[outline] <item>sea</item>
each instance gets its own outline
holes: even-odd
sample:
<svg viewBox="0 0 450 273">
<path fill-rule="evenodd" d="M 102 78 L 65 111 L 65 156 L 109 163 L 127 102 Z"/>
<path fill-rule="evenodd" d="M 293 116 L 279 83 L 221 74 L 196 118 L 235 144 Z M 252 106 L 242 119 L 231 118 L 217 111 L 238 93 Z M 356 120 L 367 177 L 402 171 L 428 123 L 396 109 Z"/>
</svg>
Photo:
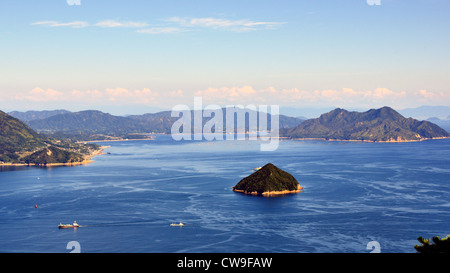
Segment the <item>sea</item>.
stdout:
<svg viewBox="0 0 450 273">
<path fill-rule="evenodd" d="M 141 140 L 97 143 L 110 146 L 89 165 L 69 167 L 1 167 L 0 172 L 0 253 L 67 253 L 71 252 L 94 253 L 368 253 L 374 251 L 384 253 L 414 253 L 418 238 L 445 237 L 450 234 L 450 139 L 397 143 L 379 143 L 309 140 L 283 140 L 275 151 L 261 151 L 259 140 L 191 141 L 175 141 L 168 135 L 155 135 L 154 140 Z M 271 198 L 245 195 L 231 190 L 242 179 L 269 162 L 293 175 L 304 189 L 300 193 Z M 59 223 L 71 224 L 74 220 L 82 227 L 75 229 L 58 229 Z M 181 227 L 170 225 L 181 222 L 185 225 Z"/>
</svg>

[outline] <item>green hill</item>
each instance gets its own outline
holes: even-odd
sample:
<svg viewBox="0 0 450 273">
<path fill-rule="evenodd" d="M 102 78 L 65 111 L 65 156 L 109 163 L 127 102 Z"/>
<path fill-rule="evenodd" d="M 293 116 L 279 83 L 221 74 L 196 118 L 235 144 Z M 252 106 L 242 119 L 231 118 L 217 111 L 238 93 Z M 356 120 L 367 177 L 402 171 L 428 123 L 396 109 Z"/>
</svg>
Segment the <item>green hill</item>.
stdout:
<svg viewBox="0 0 450 273">
<path fill-rule="evenodd" d="M 384 107 L 379 109 L 372 109 L 366 112 L 351 112 L 339 108 L 321 115 L 319 118 L 307 120 L 298 126 L 292 128 L 280 130 L 280 135 L 285 137 L 296 138 L 317 138 L 343 140 L 387 141 L 411 141 L 436 138 L 449 137 L 448 133 L 437 125 L 427 121 L 421 121 L 411 118 L 405 118 L 393 109 L 388 107 Z"/>
<path fill-rule="evenodd" d="M 53 146 L 50 146 L 22 158 L 22 161 L 27 164 L 36 164 L 40 165 L 53 164 L 70 164 L 83 162 L 84 158 L 81 154 L 60 149 Z"/>
<path fill-rule="evenodd" d="M 0 111 L 0 163 L 13 163 L 36 164 L 59 163 L 72 163 L 85 161 L 84 159 L 100 149 L 99 145 L 93 144 L 79 144 L 69 141 L 53 139 L 37 133 L 20 120 Z"/>
<path fill-rule="evenodd" d="M 34 151 L 43 148 L 47 146 L 47 140 L 43 137 L 35 132 L 21 121 L 1 111 L 0 112 L 0 161 L 5 162 L 16 162 L 19 158 L 21 154 Z"/>
</svg>

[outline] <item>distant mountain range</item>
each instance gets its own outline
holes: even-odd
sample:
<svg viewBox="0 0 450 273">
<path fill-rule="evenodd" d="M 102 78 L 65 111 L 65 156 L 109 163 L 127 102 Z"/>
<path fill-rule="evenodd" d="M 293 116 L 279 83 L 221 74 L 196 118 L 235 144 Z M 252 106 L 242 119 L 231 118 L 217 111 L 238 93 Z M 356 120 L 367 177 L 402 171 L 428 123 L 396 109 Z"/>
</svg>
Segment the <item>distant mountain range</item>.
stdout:
<svg viewBox="0 0 450 273">
<path fill-rule="evenodd" d="M 421 120 L 426 120 L 430 118 L 436 117 L 440 119 L 450 119 L 450 106 L 419 106 L 421 107 L 403 109 L 398 111 L 401 114 L 406 117 L 410 117 Z"/>
<path fill-rule="evenodd" d="M 57 140 L 38 133 L 33 130 L 20 120 L 0 111 L 0 164 L 8 163 L 15 164 L 21 163 L 28 164 L 53 164 L 58 163 L 62 164 L 82 162 L 88 156 L 99 149 L 99 146 L 95 144 L 79 144 L 68 141 Z"/>
<path fill-rule="evenodd" d="M 27 122 L 33 120 L 43 119 L 56 115 L 61 114 L 70 113 L 70 111 L 64 110 L 54 110 L 46 111 L 48 110 L 45 110 L 41 111 L 30 111 L 22 112 L 18 111 L 8 112 L 8 114 L 24 122 Z"/>
<path fill-rule="evenodd" d="M 407 118 L 410 117 L 420 120 L 426 120 L 430 118 L 436 117 L 442 120 L 450 120 L 450 106 L 422 106 L 418 107 L 401 109 L 397 110 L 400 114 Z M 280 113 L 289 116 L 313 118 L 318 118 L 321 114 L 326 113 L 335 109 L 339 107 L 306 107 L 280 107 Z M 363 112 L 369 110 L 365 108 L 359 107 L 354 107 L 350 109 L 348 108 L 345 110 L 352 111 Z"/>
<path fill-rule="evenodd" d="M 449 137 L 449 133 L 433 123 L 426 121 L 421 121 L 411 118 L 406 118 L 391 108 L 387 107 L 377 109 L 373 109 L 366 112 L 350 112 L 346 110 L 338 108 L 322 115 L 319 118 L 307 120 L 295 127 L 280 130 L 280 135 L 285 137 L 296 138 L 317 138 L 331 140 L 352 140 L 375 141 L 413 141 L 427 139 Z"/>
<path fill-rule="evenodd" d="M 137 120 L 127 117 L 116 116 L 98 111 L 88 110 L 89 111 L 73 112 L 54 115 L 46 118 L 27 121 L 28 125 L 35 130 L 42 133 L 54 133 L 65 134 L 69 136 L 75 136 L 79 135 L 80 137 L 99 136 L 101 140 L 105 135 L 110 136 L 124 136 L 131 133 L 145 132 L 147 128 L 143 128 L 143 124 Z"/>
<path fill-rule="evenodd" d="M 38 132 L 48 134 L 58 138 L 68 138 L 79 141 L 90 140 L 101 140 L 113 138 L 132 138 L 145 137 L 145 134 L 154 133 L 161 133 L 170 134 L 173 123 L 179 119 L 178 117 L 171 117 L 171 111 L 165 111 L 140 115 L 122 116 L 116 116 L 99 111 L 91 110 L 76 112 L 71 112 L 63 110 L 57 110 L 63 112 L 49 111 L 42 113 L 34 111 L 30 114 L 19 112 L 12 112 L 10 113 L 18 118 L 24 118 L 24 120 L 30 127 Z M 304 121 L 302 119 L 280 115 L 279 118 L 279 124 L 280 128 L 287 128 L 295 126 Z M 222 108 L 224 123 L 225 125 L 226 110 Z M 31 117 L 40 117 L 46 115 L 48 116 L 44 118 L 29 119 Z M 236 112 L 245 111 L 251 111 L 244 109 L 236 109 Z M 193 123 L 194 111 L 191 111 L 193 129 Z M 268 126 L 272 117 L 268 114 Z M 203 125 L 209 118 L 203 118 Z M 249 131 L 249 125 L 247 124 L 245 129 Z"/>
<path fill-rule="evenodd" d="M 450 133 L 450 116 L 446 118 L 448 119 L 441 119 L 436 117 L 428 118 L 427 121 L 431 122 L 437 125 L 445 130 Z"/>
<path fill-rule="evenodd" d="M 364 112 L 349 111 L 338 108 L 322 115 L 318 118 L 306 120 L 282 115 L 279 116 L 280 136 L 291 138 L 313 138 L 341 140 L 388 141 L 408 141 L 447 137 L 449 133 L 434 123 L 427 121 L 421 121 L 411 118 L 406 118 L 396 111 L 389 107 L 384 107 L 379 109 L 374 109 Z M 16 112 L 10 112 L 19 118 L 23 118 L 31 128 L 42 134 L 47 134 L 54 138 L 75 140 L 80 141 L 92 140 L 121 139 L 126 138 L 130 139 L 144 137 L 150 133 L 161 133 L 170 134 L 172 126 L 179 117 L 171 117 L 171 111 L 165 111 L 140 115 L 122 116 L 116 116 L 98 111 L 92 110 L 77 112 L 71 112 L 63 110 L 41 112 L 37 111 L 24 113 Z M 224 126 L 227 109 L 223 108 Z M 254 130 L 246 124 L 245 130 Z M 203 118 L 203 124 L 211 118 Z M 268 115 L 268 126 L 272 116 Z M 190 111 L 192 117 L 197 113 Z M 249 111 L 245 109 L 236 111 Z M 236 118 L 234 122 L 236 128 Z"/>
</svg>

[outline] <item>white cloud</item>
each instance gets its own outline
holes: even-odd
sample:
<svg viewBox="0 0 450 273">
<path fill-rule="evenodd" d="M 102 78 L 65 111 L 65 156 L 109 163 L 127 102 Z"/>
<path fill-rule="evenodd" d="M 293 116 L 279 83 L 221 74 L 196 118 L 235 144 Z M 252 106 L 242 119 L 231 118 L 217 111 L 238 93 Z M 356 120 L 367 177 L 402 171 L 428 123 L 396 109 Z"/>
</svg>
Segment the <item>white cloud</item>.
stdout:
<svg viewBox="0 0 450 273">
<path fill-rule="evenodd" d="M 255 101 L 258 92 L 253 87 L 249 86 L 243 86 L 241 87 L 229 87 L 215 88 L 211 87 L 204 90 L 200 90 L 194 93 L 195 96 L 201 96 L 206 101 L 212 103 L 221 104 L 230 103 L 228 102 L 237 103 L 243 103 L 251 101 Z"/>
<path fill-rule="evenodd" d="M 176 23 L 182 26 L 187 27 L 201 27 L 215 29 L 219 29 L 239 32 L 256 30 L 260 28 L 272 29 L 280 25 L 285 24 L 285 22 L 273 22 L 253 21 L 244 19 L 238 20 L 233 20 L 217 18 L 210 17 L 200 18 L 173 17 L 172 17 L 165 21 Z"/>
<path fill-rule="evenodd" d="M 25 93 L 17 93 L 11 96 L 10 95 L 10 99 L 15 100 L 26 100 L 36 102 L 53 101 L 57 101 L 63 99 L 64 95 L 65 94 L 61 92 L 50 88 L 46 89 L 43 89 L 39 87 L 37 87 Z"/>
<path fill-rule="evenodd" d="M 176 27 L 152 27 L 154 28 L 141 29 L 136 31 L 136 32 L 146 34 L 166 34 L 177 33 L 181 32 L 190 31 L 188 30 Z"/>
<path fill-rule="evenodd" d="M 129 103 L 138 104 L 148 104 L 156 101 L 160 94 L 147 88 L 131 90 L 124 88 L 117 87 L 119 88 L 107 88 L 104 90 L 87 90 L 83 91 L 77 90 L 73 90 L 66 98 L 76 101 L 82 101 L 97 102 L 104 101 L 109 102 L 131 104 Z"/>
<path fill-rule="evenodd" d="M 235 105 L 239 104 L 246 105 L 252 104 L 257 105 L 277 105 L 298 107 L 307 106 L 364 107 L 374 108 L 383 106 L 400 107 L 415 107 L 421 105 L 439 105 L 450 100 L 450 92 L 421 90 L 415 91 L 396 91 L 385 88 L 377 88 L 373 90 L 357 90 L 350 88 L 314 90 L 302 90 L 298 88 L 288 88 L 278 89 L 272 86 L 265 88 L 258 89 L 248 85 L 243 86 L 219 87 L 211 87 L 193 92 L 186 92 L 180 89 L 166 92 L 157 92 L 149 88 L 131 89 L 119 87 L 102 89 L 61 91 L 50 88 L 37 87 L 25 92 L 10 93 L 0 99 L 4 101 L 37 102 L 41 104 L 52 103 L 88 104 L 94 107 L 101 105 L 112 105 L 116 106 L 127 105 L 154 105 L 171 107 L 177 104 L 190 104 L 194 96 L 201 96 L 205 104 L 216 104 L 224 106 L 231 104 Z"/>
<path fill-rule="evenodd" d="M 421 90 L 417 92 L 395 91 L 385 88 L 377 88 L 373 90 L 355 90 L 351 88 L 315 90 L 303 90 L 296 88 L 277 89 L 273 87 L 261 89 L 256 89 L 250 86 L 243 86 L 239 87 L 223 87 L 219 88 L 211 87 L 194 93 L 195 96 L 202 96 L 204 100 L 209 103 L 224 104 L 229 103 L 252 104 L 273 104 L 295 106 L 317 105 L 322 106 L 357 107 L 395 106 L 412 105 L 420 99 L 423 103 L 435 104 L 443 100 L 448 100 L 450 97 L 450 93 L 438 92 L 430 92 L 425 90 Z"/>
<path fill-rule="evenodd" d="M 170 97 L 177 98 L 175 97 L 182 98 L 184 97 L 184 93 L 183 90 L 179 89 L 180 90 L 172 91 L 170 93 Z"/>
<path fill-rule="evenodd" d="M 4 100 L 15 101 L 24 101 L 44 103 L 56 102 L 78 104 L 82 104 L 103 105 L 107 104 L 112 105 L 156 105 L 163 103 L 170 105 L 176 100 L 184 97 L 184 92 L 180 89 L 169 92 L 160 93 L 149 88 L 133 89 L 129 89 L 120 87 L 112 88 L 106 88 L 102 90 L 95 89 L 85 90 L 80 90 L 76 89 L 69 91 L 60 91 L 50 88 L 45 89 L 37 87 L 29 91 L 25 92 L 19 92 L 11 94 L 3 98 Z"/>
<path fill-rule="evenodd" d="M 433 101 L 434 102 L 438 102 L 442 104 L 444 102 L 448 102 L 450 99 L 450 92 L 433 92 L 422 89 L 415 93 L 415 96 L 418 97 L 419 100 L 423 102 Z"/>
<path fill-rule="evenodd" d="M 121 22 L 113 20 L 105 20 L 97 23 L 95 26 L 106 28 L 124 27 L 139 28 L 146 27 L 149 25 L 148 23 L 140 22 L 126 21 L 128 22 Z"/>
<path fill-rule="evenodd" d="M 138 28 L 147 27 L 149 24 L 142 22 L 135 22 L 131 21 L 121 22 L 113 20 L 105 20 L 97 23 L 92 26 L 95 26 L 105 28 L 127 27 L 130 28 Z M 52 27 L 63 27 L 82 28 L 86 27 L 91 26 L 88 22 L 82 21 L 65 22 L 51 21 L 42 21 L 38 22 L 35 22 L 30 25 L 40 25 Z"/>
<path fill-rule="evenodd" d="M 42 21 L 31 23 L 31 25 L 36 25 L 54 27 L 59 27 L 82 28 L 93 26 L 104 28 L 140 28 L 135 32 L 149 34 L 160 34 L 177 33 L 189 31 L 200 28 L 223 30 L 235 32 L 242 32 L 253 31 L 263 29 L 273 29 L 285 23 L 286 22 L 277 22 L 255 21 L 244 19 L 236 20 L 208 17 L 197 18 L 179 17 L 172 17 L 165 20 L 166 24 L 161 26 L 150 27 L 150 24 L 144 22 L 128 21 L 106 20 L 100 21 L 95 24 L 91 24 L 84 21 L 60 22 L 56 21 Z"/>
<path fill-rule="evenodd" d="M 52 27 L 62 27 L 81 28 L 88 27 L 89 25 L 90 24 L 84 21 L 78 21 L 68 22 L 64 23 L 55 21 L 41 21 L 39 22 L 35 22 L 31 24 L 34 25 L 42 25 Z"/>
</svg>

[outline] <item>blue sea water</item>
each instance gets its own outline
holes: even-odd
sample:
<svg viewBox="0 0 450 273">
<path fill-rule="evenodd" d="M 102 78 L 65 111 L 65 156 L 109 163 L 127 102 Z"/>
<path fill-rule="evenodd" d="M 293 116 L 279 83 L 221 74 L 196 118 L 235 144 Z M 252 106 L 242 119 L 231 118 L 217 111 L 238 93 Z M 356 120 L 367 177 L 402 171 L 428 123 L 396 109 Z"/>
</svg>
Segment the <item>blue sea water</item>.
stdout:
<svg viewBox="0 0 450 273">
<path fill-rule="evenodd" d="M 34 167 L 12 167 L 0 169 L 0 252 L 71 252 L 66 247 L 69 242 L 78 241 L 81 252 L 98 253 L 209 253 L 214 252 L 263 253 L 368 253 L 367 244 L 372 241 L 378 241 L 382 252 L 414 252 L 418 237 L 446 236 L 450 234 L 450 139 L 403 143 L 379 143 L 308 141 L 283 141 L 275 152 L 261 152 L 259 141 L 203 141 L 177 142 L 166 136 L 158 135 L 155 140 L 99 143 L 111 146 L 104 151 L 111 153 L 95 157 L 95 162 L 85 166 L 44 168 Z M 295 176 L 304 189 L 302 193 L 274 198 L 255 197 L 233 192 L 231 187 L 253 172 L 253 168 L 261 166 L 270 162 Z M 58 230 L 58 223 L 71 223 L 75 220 L 85 228 Z M 170 227 L 170 223 L 181 222 L 187 224 L 182 227 Z"/>
</svg>

